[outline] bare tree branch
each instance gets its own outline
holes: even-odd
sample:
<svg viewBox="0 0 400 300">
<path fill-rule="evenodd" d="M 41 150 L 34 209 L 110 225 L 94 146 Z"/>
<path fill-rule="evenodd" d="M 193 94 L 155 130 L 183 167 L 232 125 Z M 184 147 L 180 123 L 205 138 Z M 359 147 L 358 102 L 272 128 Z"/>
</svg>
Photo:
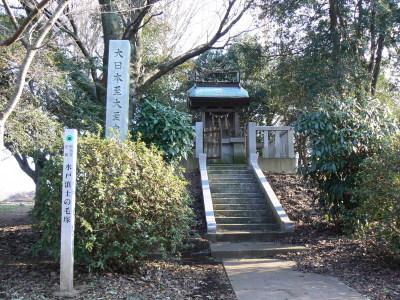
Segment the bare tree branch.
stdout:
<svg viewBox="0 0 400 300">
<path fill-rule="evenodd" d="M 55 11 L 51 19 L 47 21 L 35 42 L 31 47 L 29 47 L 28 51 L 17 75 L 16 84 L 12 95 L 8 102 L 6 102 L 4 108 L 0 112 L 0 150 L 2 150 L 4 146 L 4 142 L 5 124 L 8 118 L 15 109 L 19 103 L 25 83 L 28 71 L 36 54 L 38 50 L 42 45 L 45 38 L 51 29 L 63 12 L 64 9 L 68 4 L 71 0 L 65 0 L 60 2 Z"/>
<path fill-rule="evenodd" d="M 7 0 L 3 0 L 4 6 L 6 10 L 6 11 L 10 18 L 13 24 L 15 29 L 18 30 L 19 25 L 9 5 Z M 21 41 L 24 47 L 27 49 L 29 45 L 28 44 L 22 37 L 21 40 Z M 0 44 L 0 47 L 2 47 L 2 44 Z"/>
<path fill-rule="evenodd" d="M 10 6 L 7 0 L 2 0 L 7 13 L 9 15 L 12 22 L 16 30 L 17 28 L 18 30 L 19 25 L 14 15 L 11 10 Z"/>
<path fill-rule="evenodd" d="M 27 157 L 22 155 L 18 153 L 13 153 L 13 155 L 17 162 L 20 168 L 36 183 L 38 179 L 36 175 L 36 173 L 34 169 L 32 169 L 28 161 Z"/>
<path fill-rule="evenodd" d="M 232 44 L 230 42 L 241 35 L 245 33 L 246 33 L 256 30 L 254 29 L 250 29 L 248 30 L 244 30 L 240 32 L 237 34 L 230 36 L 224 44 L 225 45 L 219 46 L 214 46 L 209 49 L 220 50 L 224 49 L 228 46 Z"/>
<path fill-rule="evenodd" d="M 86 47 L 82 40 L 79 38 L 78 34 L 78 30 L 75 21 L 71 16 L 72 15 L 68 15 L 68 18 L 71 25 L 73 29 L 73 32 L 68 31 L 67 33 L 71 35 L 84 56 L 91 64 L 90 69 L 92 78 L 95 83 L 98 79 L 98 78 L 94 64 L 93 59 L 90 54 L 89 51 Z"/>
<path fill-rule="evenodd" d="M 89 67 L 91 76 L 94 83 L 97 83 L 99 80 L 95 66 L 94 62 L 94 58 L 90 55 L 89 51 L 85 44 L 79 36 L 78 28 L 71 14 L 69 14 L 69 10 L 66 6 L 65 13 L 66 11 L 66 16 L 72 28 L 72 31 L 63 20 L 59 19 L 56 21 L 55 25 L 58 29 L 67 34 L 71 37 L 78 47 L 85 58 L 89 61 L 90 65 Z M 85 89 L 88 94 L 92 97 L 96 98 L 99 93 L 98 89 L 100 88 L 95 84 L 93 89 Z M 44 9 L 44 14 L 49 20 L 52 16 L 52 13 L 48 9 Z M 72 78 L 76 79 L 85 76 L 82 72 L 78 75 L 71 74 Z"/>
<path fill-rule="evenodd" d="M 10 8 L 19 10 L 23 10 L 23 7 L 16 6 L 12 5 L 9 5 Z M 2 6 L 0 3 L 0 7 L 5 7 L 4 3 Z"/>
<path fill-rule="evenodd" d="M 162 15 L 162 12 L 160 12 L 156 14 L 152 14 L 142 25 L 136 26 L 138 27 L 134 30 L 132 31 L 138 30 L 144 27 L 155 17 Z M 135 21 L 127 25 L 127 27 L 123 35 L 122 39 L 129 39 L 128 32 L 129 27 L 136 25 L 139 23 L 138 20 L 135 20 Z"/>
<path fill-rule="evenodd" d="M 216 32 L 213 36 L 209 41 L 194 48 L 183 54 L 176 57 L 171 60 L 163 62 L 152 72 L 146 76 L 142 77 L 137 88 L 137 94 L 139 95 L 144 92 L 147 87 L 174 68 L 182 64 L 188 60 L 199 55 L 204 52 L 212 48 L 215 43 L 222 37 L 226 35 L 236 23 L 240 20 L 243 15 L 250 7 L 253 1 L 248 1 L 247 3 L 236 16 L 233 20 L 229 21 L 230 14 L 234 5 L 237 0 L 230 0 L 225 13 Z"/>
<path fill-rule="evenodd" d="M 138 31 L 142 24 L 142 22 L 147 14 L 150 10 L 151 6 L 148 5 L 141 9 L 140 10 L 136 18 L 135 18 L 132 23 L 131 21 L 128 25 L 125 29 L 125 30 L 122 36 L 122 39 L 128 39 L 128 40 L 132 39 L 134 34 Z"/>
<path fill-rule="evenodd" d="M 39 3 L 25 19 L 23 23 L 19 26 L 14 34 L 6 40 L 0 44 L 0 47 L 3 47 L 11 45 L 13 43 L 18 40 L 18 39 L 24 32 L 29 26 L 34 19 L 39 15 L 40 15 L 43 10 L 48 3 L 52 1 L 53 0 L 44 0 Z M 8 6 L 7 0 L 3 0 L 3 2 L 8 12 L 7 6 Z M 15 26 L 17 24 L 15 18 L 15 16 L 13 22 Z M 13 16 L 12 12 L 10 16 L 10 17 Z"/>
</svg>

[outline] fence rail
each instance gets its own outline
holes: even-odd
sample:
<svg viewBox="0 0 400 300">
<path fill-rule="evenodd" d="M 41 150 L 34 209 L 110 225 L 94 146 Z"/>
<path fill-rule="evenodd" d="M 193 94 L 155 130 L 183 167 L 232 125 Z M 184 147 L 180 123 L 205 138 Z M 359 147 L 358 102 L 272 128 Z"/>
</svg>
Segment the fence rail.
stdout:
<svg viewBox="0 0 400 300">
<path fill-rule="evenodd" d="M 265 158 L 294 158 L 294 138 L 293 127 L 287 126 L 258 126 L 253 122 L 248 123 L 248 132 L 247 130 L 248 138 L 248 146 L 249 154 L 253 153 L 257 153 L 257 149 L 261 149 L 262 157 Z M 262 141 L 258 144 L 257 140 Z"/>
</svg>

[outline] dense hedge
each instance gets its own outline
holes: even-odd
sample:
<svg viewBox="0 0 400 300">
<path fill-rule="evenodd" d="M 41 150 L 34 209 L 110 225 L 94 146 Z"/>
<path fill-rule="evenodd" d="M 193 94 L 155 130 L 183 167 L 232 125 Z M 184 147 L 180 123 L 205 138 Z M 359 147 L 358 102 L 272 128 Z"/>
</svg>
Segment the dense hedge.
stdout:
<svg viewBox="0 0 400 300">
<path fill-rule="evenodd" d="M 134 119 L 135 125 L 132 131 L 132 134 L 135 139 L 139 137 L 148 145 L 155 145 L 158 149 L 162 150 L 164 159 L 168 162 L 179 162 L 182 158 L 186 158 L 188 154 L 192 151 L 192 146 L 194 142 L 195 133 L 192 127 L 191 115 L 177 110 L 171 107 L 165 106 L 159 103 L 145 100 L 140 103 Z"/>
<path fill-rule="evenodd" d="M 189 205 L 190 201 L 181 172 L 165 163 L 159 151 L 154 148 L 148 149 L 143 142 L 119 142 L 112 139 L 102 139 L 92 136 L 79 139 L 78 155 L 75 245 L 75 261 L 88 265 L 90 269 L 101 269 L 108 268 L 126 271 L 152 256 L 166 255 L 174 252 L 188 234 L 192 215 Z M 36 250 L 45 250 L 57 258 L 59 254 L 60 237 L 61 185 L 62 157 L 56 157 L 44 168 L 36 198 L 38 204 L 33 213 L 35 223 L 34 228 L 42 233 L 40 240 L 36 246 Z"/>
<path fill-rule="evenodd" d="M 366 238 L 371 239 L 381 245 L 390 248 L 394 254 L 400 255 L 400 135 L 397 135 L 380 153 L 366 159 L 363 163 L 360 171 L 357 176 L 357 192 L 360 204 L 357 213 L 361 221 L 359 224 L 360 233 Z"/>
<path fill-rule="evenodd" d="M 353 216 L 353 211 L 358 205 L 358 198 L 354 193 L 356 175 L 364 159 L 379 151 L 386 140 L 396 132 L 397 128 L 396 124 L 390 113 L 380 101 L 375 99 L 366 99 L 360 102 L 353 98 L 346 98 L 340 99 L 332 98 L 323 100 L 320 108 L 315 111 L 305 111 L 299 115 L 294 125 L 297 132 L 307 137 L 311 152 L 307 164 L 300 166 L 299 170 L 304 177 L 317 187 L 319 193 L 318 198 L 319 203 L 334 220 L 341 221 L 343 217 Z"/>
</svg>

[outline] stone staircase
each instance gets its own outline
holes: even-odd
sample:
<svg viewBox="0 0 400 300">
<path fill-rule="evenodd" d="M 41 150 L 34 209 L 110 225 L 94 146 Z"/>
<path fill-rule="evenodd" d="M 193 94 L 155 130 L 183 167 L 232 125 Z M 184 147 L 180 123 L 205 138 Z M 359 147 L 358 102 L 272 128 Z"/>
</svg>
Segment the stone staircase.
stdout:
<svg viewBox="0 0 400 300">
<path fill-rule="evenodd" d="M 276 254 L 277 250 L 276 244 L 270 243 L 264 243 L 275 241 L 294 234 L 294 233 L 281 231 L 272 211 L 252 171 L 245 165 L 224 165 L 208 165 L 207 169 L 216 224 L 216 233 L 208 234 L 209 241 L 213 242 L 212 247 L 213 256 L 218 256 L 216 248 L 221 248 L 219 253 L 225 257 L 235 257 L 235 255 L 226 250 L 226 242 L 230 242 L 228 247 L 232 247 L 233 243 L 245 243 L 254 242 L 259 243 L 256 252 L 252 248 L 253 253 L 267 253 L 268 251 L 259 251 L 265 248 L 265 245 L 269 244 L 268 248 L 273 248 Z M 244 244 L 235 247 L 240 249 L 241 256 L 246 253 Z M 286 245 L 284 249 L 289 249 Z"/>
</svg>

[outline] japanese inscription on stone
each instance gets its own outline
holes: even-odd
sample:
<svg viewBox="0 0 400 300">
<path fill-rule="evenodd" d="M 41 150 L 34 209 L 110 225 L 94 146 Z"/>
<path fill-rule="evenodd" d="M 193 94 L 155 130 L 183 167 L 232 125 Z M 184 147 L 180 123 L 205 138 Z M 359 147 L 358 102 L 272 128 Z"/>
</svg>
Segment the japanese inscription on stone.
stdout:
<svg viewBox="0 0 400 300">
<path fill-rule="evenodd" d="M 122 140 L 125 140 L 128 129 L 129 94 L 129 75 L 130 53 L 130 43 L 126 40 L 110 40 L 109 49 L 108 71 L 107 84 L 107 97 L 106 120 L 106 137 L 114 136 Z"/>
<path fill-rule="evenodd" d="M 74 247 L 74 234 L 75 212 L 75 198 L 76 176 L 77 146 L 77 129 L 66 129 L 64 133 L 64 154 L 62 190 L 61 233 L 60 273 L 60 291 L 65 292 L 71 292 L 73 289 L 73 273 L 74 255 L 73 251 Z"/>
</svg>

